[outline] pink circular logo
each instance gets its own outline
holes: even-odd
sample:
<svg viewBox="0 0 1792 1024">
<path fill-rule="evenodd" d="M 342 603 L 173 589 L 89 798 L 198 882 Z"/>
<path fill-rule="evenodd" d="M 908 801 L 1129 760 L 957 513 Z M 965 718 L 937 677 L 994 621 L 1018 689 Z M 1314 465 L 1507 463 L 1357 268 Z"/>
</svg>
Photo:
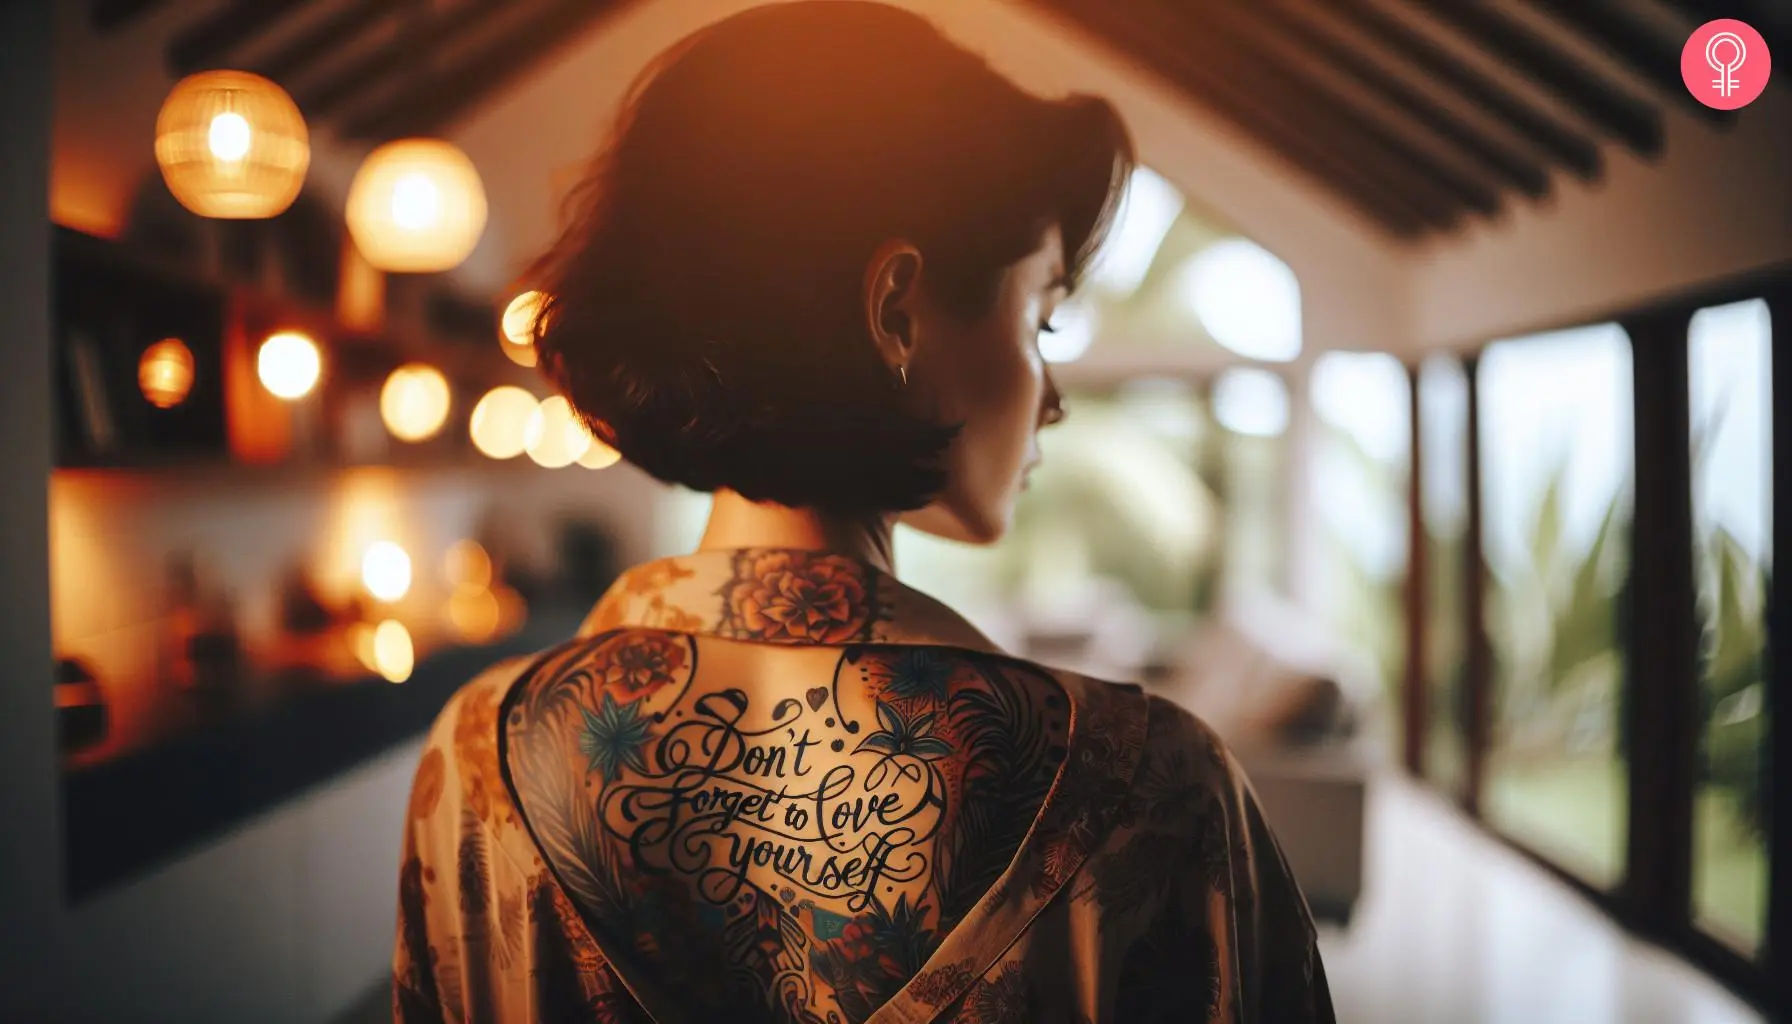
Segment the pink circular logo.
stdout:
<svg viewBox="0 0 1792 1024">
<path fill-rule="evenodd" d="M 1770 79 L 1771 59 L 1767 45 L 1761 34 L 1744 22 L 1732 19 L 1717 19 L 1704 24 L 1694 31 L 1682 50 L 1681 67 L 1684 82 L 1694 97 L 1706 106 L 1722 110 L 1735 110 L 1747 105 L 1761 95 Z"/>
</svg>

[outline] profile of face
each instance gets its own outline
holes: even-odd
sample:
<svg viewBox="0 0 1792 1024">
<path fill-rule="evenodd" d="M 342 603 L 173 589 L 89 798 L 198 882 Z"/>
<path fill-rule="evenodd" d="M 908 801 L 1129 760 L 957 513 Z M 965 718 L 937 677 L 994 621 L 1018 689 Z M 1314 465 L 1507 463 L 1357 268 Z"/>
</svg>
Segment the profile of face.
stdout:
<svg viewBox="0 0 1792 1024">
<path fill-rule="evenodd" d="M 1062 398 L 1039 349 L 1039 338 L 1067 293 L 1062 233 L 1052 225 L 1035 250 L 1003 270 L 990 310 L 970 322 L 934 302 L 928 293 L 926 259 L 906 243 L 887 244 L 871 262 L 867 277 L 872 337 L 895 374 L 906 373 L 907 400 L 914 411 L 937 422 L 962 425 L 945 456 L 946 484 L 927 507 L 904 515 L 902 521 L 937 536 L 977 544 L 993 543 L 1006 532 L 1027 474 L 1039 460 L 1038 432 L 1063 418 Z"/>
</svg>

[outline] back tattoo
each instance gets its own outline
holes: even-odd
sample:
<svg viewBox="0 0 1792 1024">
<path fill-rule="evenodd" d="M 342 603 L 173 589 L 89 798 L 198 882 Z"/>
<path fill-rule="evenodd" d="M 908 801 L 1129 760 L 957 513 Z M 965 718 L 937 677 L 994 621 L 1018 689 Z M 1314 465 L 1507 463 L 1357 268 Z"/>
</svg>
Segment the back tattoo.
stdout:
<svg viewBox="0 0 1792 1024">
<path fill-rule="evenodd" d="M 547 659 L 511 697 L 505 728 L 507 765 L 519 806 L 547 861 L 623 977 L 641 977 L 705 1012 L 704 1020 L 861 1022 L 905 985 L 947 935 L 998 881 L 1031 826 L 1063 759 L 1070 724 L 1067 698 L 1053 679 L 1016 661 L 946 648 L 894 645 L 784 648 L 771 655 L 751 644 L 648 629 L 625 629 L 578 641 Z"/>
</svg>

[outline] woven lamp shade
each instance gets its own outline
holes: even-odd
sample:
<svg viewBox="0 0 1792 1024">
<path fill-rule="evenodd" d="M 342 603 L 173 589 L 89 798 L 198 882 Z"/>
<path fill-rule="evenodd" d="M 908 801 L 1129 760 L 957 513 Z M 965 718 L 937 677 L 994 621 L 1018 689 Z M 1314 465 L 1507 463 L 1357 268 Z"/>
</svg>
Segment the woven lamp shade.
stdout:
<svg viewBox="0 0 1792 1024">
<path fill-rule="evenodd" d="M 222 219 L 253 219 L 273 217 L 286 209 L 300 193 L 309 164 L 308 130 L 298 108 L 284 90 L 266 78 L 246 72 L 219 70 L 198 73 L 181 80 L 168 95 L 157 118 L 155 155 L 169 190 L 184 207 L 201 216 Z"/>
<path fill-rule="evenodd" d="M 350 188 L 346 211 L 347 225 L 358 249 L 370 265 L 391 273 L 425 273 L 449 270 L 463 262 L 478 242 L 486 223 L 487 205 L 481 179 L 471 160 L 458 148 L 442 140 L 417 138 L 389 142 L 375 149 L 361 165 Z"/>
</svg>

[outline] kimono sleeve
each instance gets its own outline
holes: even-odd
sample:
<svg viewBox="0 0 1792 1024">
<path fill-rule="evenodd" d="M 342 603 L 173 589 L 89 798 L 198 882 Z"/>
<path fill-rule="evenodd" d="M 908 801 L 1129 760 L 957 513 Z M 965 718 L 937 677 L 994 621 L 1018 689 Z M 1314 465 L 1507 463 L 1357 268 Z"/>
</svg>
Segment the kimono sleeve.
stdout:
<svg viewBox="0 0 1792 1024">
<path fill-rule="evenodd" d="M 393 962 L 392 1013 L 396 1024 L 443 1021 L 455 1018 L 444 1005 L 439 973 L 453 966 L 443 960 L 459 949 L 458 937 L 450 934 L 456 923 L 453 914 L 444 913 L 440 903 L 453 897 L 443 891 L 443 883 L 452 884 L 454 871 L 444 871 L 437 854 L 440 844 L 432 832 L 440 826 L 436 814 L 441 804 L 447 771 L 446 756 L 433 735 L 424 752 L 414 779 L 404 825 L 398 889 L 398 920 Z"/>
<path fill-rule="evenodd" d="M 1264 816 L 1256 795 L 1241 770 L 1234 766 L 1238 846 L 1234 848 L 1235 920 L 1238 942 L 1244 1017 L 1247 1021 L 1280 1024 L 1335 1024 L 1335 1015 L 1308 905 Z"/>
</svg>

